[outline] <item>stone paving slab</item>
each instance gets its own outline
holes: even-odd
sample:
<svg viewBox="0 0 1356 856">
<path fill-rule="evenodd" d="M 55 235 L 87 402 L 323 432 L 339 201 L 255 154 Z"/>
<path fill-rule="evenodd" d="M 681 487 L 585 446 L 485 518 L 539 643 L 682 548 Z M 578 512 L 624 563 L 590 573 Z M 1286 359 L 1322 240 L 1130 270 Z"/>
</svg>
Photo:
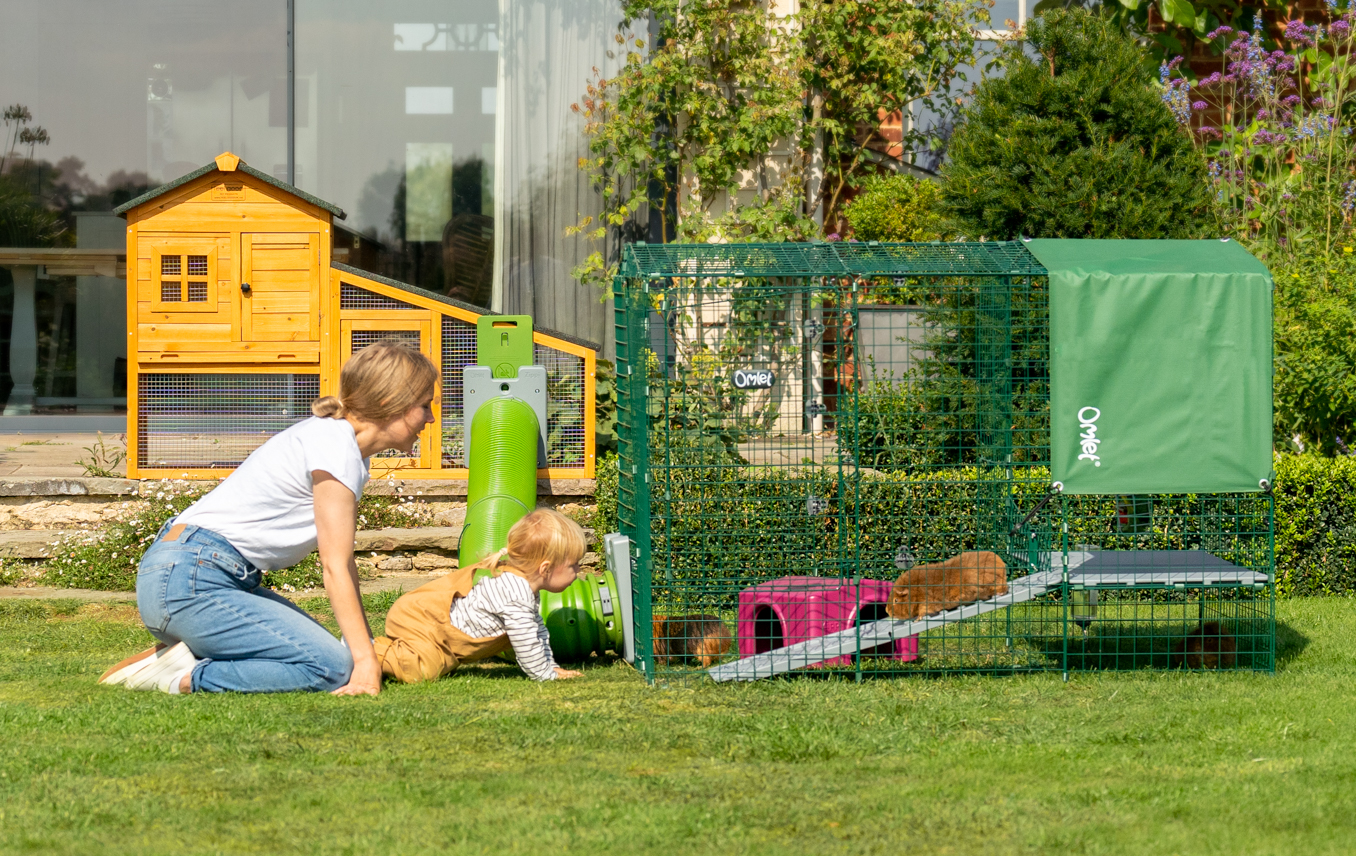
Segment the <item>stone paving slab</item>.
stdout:
<svg viewBox="0 0 1356 856">
<path fill-rule="evenodd" d="M 433 580 L 446 575 L 447 570 L 428 573 L 398 573 L 382 575 L 374 579 L 360 581 L 360 589 L 363 594 L 401 590 L 408 592 Z M 317 590 L 313 593 L 323 595 L 323 590 Z"/>
<path fill-rule="evenodd" d="M 23 587 L 7 586 L 0 586 L 0 599 L 30 599 L 75 600 L 87 602 L 135 602 L 135 592 L 117 592 L 42 586 Z"/>
<path fill-rule="evenodd" d="M 95 433 L 15 433 L 0 435 L 0 476 L 28 476 L 50 478 L 86 476 L 86 468 L 79 463 L 80 459 L 89 457 L 88 449 L 98 442 L 100 435 Z M 122 435 L 102 434 L 106 448 L 125 452 L 125 442 Z M 125 476 L 126 466 L 124 461 L 112 469 L 121 476 Z"/>
<path fill-rule="evenodd" d="M 810 461 L 818 465 L 837 460 L 837 437 L 830 434 L 812 435 L 799 434 L 762 438 L 755 442 L 738 444 L 736 448 L 741 456 L 751 465 L 764 466 L 798 466 Z"/>
<path fill-rule="evenodd" d="M 0 496 L 7 497 L 99 496 L 135 496 L 138 492 L 138 480 L 93 477 L 51 476 L 29 476 L 0 477 Z"/>
<path fill-rule="evenodd" d="M 356 534 L 355 552 L 367 552 L 371 551 L 386 552 L 401 550 L 436 549 L 456 551 L 462 530 L 462 525 L 409 528 L 394 528 L 360 531 Z"/>
</svg>

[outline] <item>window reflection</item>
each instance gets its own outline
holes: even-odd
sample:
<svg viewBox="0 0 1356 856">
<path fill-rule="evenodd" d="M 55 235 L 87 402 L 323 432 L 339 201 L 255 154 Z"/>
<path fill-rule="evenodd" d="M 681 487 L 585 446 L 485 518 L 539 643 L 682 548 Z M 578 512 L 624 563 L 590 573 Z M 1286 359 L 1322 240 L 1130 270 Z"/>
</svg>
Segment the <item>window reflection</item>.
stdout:
<svg viewBox="0 0 1356 856">
<path fill-rule="evenodd" d="M 305 122 L 298 111 L 296 154 L 298 186 L 349 211 L 335 246 L 336 259 L 486 307 L 490 306 L 494 251 L 495 95 L 498 70 L 498 3 L 494 0 L 458 3 L 434 2 L 373 3 L 368 0 L 300 0 L 297 4 L 297 83 L 314 93 Z"/>
<path fill-rule="evenodd" d="M 0 0 L 0 109 L 22 107 L 0 130 L 0 248 L 66 247 L 122 253 L 126 226 L 111 209 L 230 150 L 261 171 L 296 185 L 344 208 L 350 217 L 336 224 L 335 259 L 479 305 L 533 314 L 538 324 L 604 342 L 610 318 L 595 289 L 580 287 L 570 274 L 591 248 L 564 229 L 599 211 L 598 195 L 576 163 L 588 150 L 581 119 L 569 109 L 595 74 L 612 75 L 622 59 L 613 41 L 622 10 L 611 0 L 296 0 L 296 63 L 289 90 L 286 0 L 42 0 Z M 107 412 L 124 407 L 126 387 L 126 290 L 121 276 L 62 276 L 0 260 L 0 404 L 25 412 Z M 185 306 L 212 301 L 186 256 L 162 297 Z M 290 91 L 294 150 L 288 153 Z M 10 368 L 11 345 L 22 357 Z"/>
<path fill-rule="evenodd" d="M 120 0 L 116 4 L 79 0 L 0 3 L 0 107 L 22 106 L 26 120 L 10 119 L 0 155 L 0 248 L 53 247 L 124 250 L 124 223 L 109 212 L 120 203 L 205 164 L 228 149 L 258 168 L 285 178 L 287 166 L 286 3 L 282 0 L 234 0 L 225 6 L 214 0 Z M 11 336 L 23 352 L 21 372 L 33 371 L 30 412 L 108 412 L 125 407 L 126 367 L 125 286 L 120 278 L 104 276 L 50 276 L 30 264 L 24 272 L 0 267 L 0 400 L 12 411 Z M 13 332 L 16 273 L 31 313 L 32 327 Z M 196 299 L 193 281 L 185 279 L 184 300 Z M 33 145 L 14 145 L 25 128 Z"/>
</svg>

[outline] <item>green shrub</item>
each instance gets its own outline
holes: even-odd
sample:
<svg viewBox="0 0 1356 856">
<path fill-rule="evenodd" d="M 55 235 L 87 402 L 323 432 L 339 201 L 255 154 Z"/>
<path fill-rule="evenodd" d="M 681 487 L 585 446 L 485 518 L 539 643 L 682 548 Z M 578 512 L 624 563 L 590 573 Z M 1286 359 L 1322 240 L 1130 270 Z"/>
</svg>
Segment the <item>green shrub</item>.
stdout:
<svg viewBox="0 0 1356 856">
<path fill-rule="evenodd" d="M 973 400 L 973 384 L 968 385 L 971 394 L 952 397 L 916 393 L 905 381 L 895 382 L 878 379 L 858 392 L 856 410 L 839 414 L 839 437 L 843 447 L 860 451 L 862 465 L 875 470 L 902 471 L 959 464 L 958 455 L 963 446 L 974 447 L 974 436 L 962 439 L 956 436 L 958 426 L 954 406 L 966 411 L 965 402 Z M 959 393 L 966 389 L 966 384 L 957 384 Z M 929 390 L 936 390 L 940 384 L 929 384 Z M 956 442 L 948 444 L 948 438 L 955 438 Z"/>
<path fill-rule="evenodd" d="M 1276 458 L 1276 530 L 1277 587 L 1279 593 L 1296 596 L 1356 594 L 1356 457 L 1327 458 L 1311 455 L 1281 455 Z"/>
<path fill-rule="evenodd" d="M 948 147 L 948 164 L 943 169 L 943 198 L 957 231 L 971 238 L 1013 239 L 1019 236 L 1050 238 L 1198 238 L 1211 220 L 1210 198 L 1205 162 L 1162 101 L 1136 42 L 1109 20 L 1078 10 L 1051 10 L 1028 24 L 1026 38 L 1008 43 L 1003 50 L 1004 74 L 981 81 Z"/>
<path fill-rule="evenodd" d="M 866 180 L 857 196 L 844 207 L 843 214 L 851 229 L 852 238 L 863 241 L 923 242 L 948 239 L 941 220 L 941 191 L 937 183 L 905 175 L 872 176 Z"/>
<path fill-rule="evenodd" d="M 1294 263 L 1274 267 L 1274 421 L 1277 446 L 1329 455 L 1338 452 L 1337 438 L 1356 443 L 1356 288 L 1356 266 L 1344 259 L 1331 265 L 1320 262 Z"/>
<path fill-rule="evenodd" d="M 617 495 L 619 472 L 619 462 L 615 452 L 599 457 L 596 467 L 595 510 L 590 524 L 600 536 L 619 531 Z"/>
<path fill-rule="evenodd" d="M 857 393 L 855 405 L 840 406 L 838 429 L 841 447 L 859 451 L 862 465 L 877 470 L 917 472 L 928 468 L 979 465 L 984 460 L 1010 460 L 1022 466 L 1048 459 L 1049 410 L 1048 347 L 1044 333 L 1048 328 L 1047 298 L 1042 283 L 1003 285 L 990 289 L 936 288 L 916 289 L 911 300 L 918 308 L 914 323 L 924 330 L 925 353 L 900 377 L 891 366 L 863 365 L 867 381 Z M 978 371 L 1005 363 L 1012 377 L 1004 400 L 983 394 Z M 1000 291 L 1005 307 L 999 324 L 984 307 Z"/>
<path fill-rule="evenodd" d="M 617 391 L 615 366 L 611 361 L 600 359 L 595 363 L 595 453 L 600 460 L 606 453 L 615 453 L 617 449 Z"/>
</svg>

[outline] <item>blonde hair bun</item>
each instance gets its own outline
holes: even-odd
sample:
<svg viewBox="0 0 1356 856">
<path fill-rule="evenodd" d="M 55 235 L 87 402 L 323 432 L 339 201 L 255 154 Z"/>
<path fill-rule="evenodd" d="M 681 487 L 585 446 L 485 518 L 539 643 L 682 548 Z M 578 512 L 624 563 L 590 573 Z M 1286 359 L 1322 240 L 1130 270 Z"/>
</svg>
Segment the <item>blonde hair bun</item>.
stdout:
<svg viewBox="0 0 1356 856">
<path fill-rule="evenodd" d="M 342 403 L 336 396 L 324 396 L 317 399 L 312 403 L 311 408 L 313 415 L 322 418 L 342 418 L 344 414 L 344 408 Z"/>
</svg>

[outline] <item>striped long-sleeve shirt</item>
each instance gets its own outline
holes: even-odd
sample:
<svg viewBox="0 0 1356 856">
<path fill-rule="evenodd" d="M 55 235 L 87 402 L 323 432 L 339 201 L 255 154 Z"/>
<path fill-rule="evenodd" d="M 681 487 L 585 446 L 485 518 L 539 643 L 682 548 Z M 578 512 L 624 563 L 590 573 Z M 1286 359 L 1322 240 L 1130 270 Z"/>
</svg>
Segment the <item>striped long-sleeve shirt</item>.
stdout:
<svg viewBox="0 0 1356 856">
<path fill-rule="evenodd" d="M 484 638 L 507 634 L 519 665 L 528 676 L 539 681 L 555 679 L 556 664 L 551 651 L 548 632 L 541 617 L 538 597 L 524 578 L 512 572 L 505 572 L 498 576 L 486 578 L 478 582 L 467 596 L 454 601 L 450 613 L 450 622 L 454 627 L 473 638 Z"/>
</svg>

